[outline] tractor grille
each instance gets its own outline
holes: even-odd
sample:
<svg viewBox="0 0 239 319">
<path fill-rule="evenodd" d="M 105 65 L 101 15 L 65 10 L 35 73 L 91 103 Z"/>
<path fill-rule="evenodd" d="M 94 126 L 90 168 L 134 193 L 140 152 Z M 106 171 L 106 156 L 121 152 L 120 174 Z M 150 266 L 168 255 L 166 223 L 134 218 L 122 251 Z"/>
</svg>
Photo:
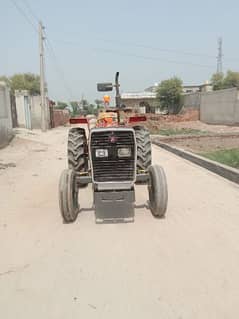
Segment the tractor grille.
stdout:
<svg viewBox="0 0 239 319">
<path fill-rule="evenodd" d="M 135 139 L 133 130 L 129 129 L 96 129 L 91 132 L 91 150 L 92 166 L 93 178 L 95 182 L 112 182 L 133 181 L 135 177 Z M 131 156 L 124 158 L 119 158 L 118 153 L 118 148 L 130 148 L 131 152 Z M 102 149 L 107 150 L 109 156 L 101 158 L 96 157 L 96 149 Z"/>
</svg>

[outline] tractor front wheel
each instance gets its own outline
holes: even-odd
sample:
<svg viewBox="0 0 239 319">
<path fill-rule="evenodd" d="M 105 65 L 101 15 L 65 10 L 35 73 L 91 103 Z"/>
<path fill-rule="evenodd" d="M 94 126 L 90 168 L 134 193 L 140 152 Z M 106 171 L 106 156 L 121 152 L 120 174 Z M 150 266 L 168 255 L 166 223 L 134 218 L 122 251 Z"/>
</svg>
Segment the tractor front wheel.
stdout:
<svg viewBox="0 0 239 319">
<path fill-rule="evenodd" d="M 149 206 L 153 216 L 158 217 L 164 217 L 165 214 L 167 209 L 168 197 L 168 192 L 166 176 L 164 171 L 162 167 L 158 165 L 152 165 L 154 166 L 150 166 L 149 171 L 148 194 L 149 192 Z"/>
<path fill-rule="evenodd" d="M 59 204 L 64 223 L 71 223 L 75 221 L 77 217 L 79 211 L 78 198 L 78 189 L 76 181 L 76 175 L 74 171 L 73 170 L 65 169 L 62 173 L 60 178 L 59 187 Z"/>
<path fill-rule="evenodd" d="M 152 159 L 151 152 L 151 143 L 149 130 L 141 126 L 136 126 L 134 127 L 136 140 L 137 148 L 137 169 L 138 173 L 148 171 L 149 166 L 150 167 Z"/>
<path fill-rule="evenodd" d="M 85 131 L 83 128 L 72 128 L 69 130 L 68 139 L 68 150 L 67 148 L 68 156 L 68 165 L 69 169 L 71 169 L 77 172 L 83 173 L 87 173 L 88 171 L 88 164 L 87 145 L 87 141 Z M 79 184 L 79 188 L 80 186 L 82 188 L 87 186 L 87 184 Z"/>
</svg>

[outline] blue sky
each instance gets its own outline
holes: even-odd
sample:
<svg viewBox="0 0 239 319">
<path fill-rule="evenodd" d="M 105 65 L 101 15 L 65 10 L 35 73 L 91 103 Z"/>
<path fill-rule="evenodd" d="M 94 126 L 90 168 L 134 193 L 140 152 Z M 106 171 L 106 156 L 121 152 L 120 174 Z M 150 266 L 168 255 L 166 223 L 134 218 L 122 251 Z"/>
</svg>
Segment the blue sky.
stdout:
<svg viewBox="0 0 239 319">
<path fill-rule="evenodd" d="M 175 75 L 181 77 L 185 84 L 197 84 L 209 79 L 211 75 L 216 69 L 217 40 L 220 35 L 223 39 L 223 70 L 231 69 L 239 71 L 239 43 L 237 39 L 239 1 L 193 1 L 129 0 L 113 1 L 103 0 L 99 1 L 63 0 L 14 0 L 37 28 L 37 22 L 27 6 L 29 4 L 34 14 L 42 20 L 46 28 L 46 32 L 55 53 L 55 57 L 46 49 L 46 71 L 50 98 L 67 100 L 80 99 L 82 95 L 91 101 L 101 96 L 96 90 L 96 81 L 112 81 L 115 71 L 120 71 L 121 77 L 121 86 L 123 91 L 139 91 L 155 83 Z M 38 44 L 38 35 L 34 29 L 19 12 L 10 0 L 0 0 L 1 4 L 0 17 L 1 21 L 0 36 L 0 55 L 1 59 L 0 74 L 11 75 L 18 72 L 30 72 L 39 73 Z"/>
</svg>

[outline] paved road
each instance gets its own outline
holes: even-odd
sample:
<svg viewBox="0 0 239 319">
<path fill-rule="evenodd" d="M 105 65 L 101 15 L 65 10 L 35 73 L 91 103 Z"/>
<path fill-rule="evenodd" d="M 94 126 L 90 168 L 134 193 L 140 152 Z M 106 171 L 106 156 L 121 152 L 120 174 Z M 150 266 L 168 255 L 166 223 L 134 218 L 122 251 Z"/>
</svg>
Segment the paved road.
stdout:
<svg viewBox="0 0 239 319">
<path fill-rule="evenodd" d="M 160 220 L 154 219 L 146 208 L 137 208 L 135 223 L 95 225 L 93 212 L 89 209 L 81 213 L 76 223 L 63 226 L 58 208 L 57 188 L 60 172 L 66 166 L 65 151 L 66 129 L 62 128 L 49 132 L 43 136 L 38 133 L 34 135 L 20 134 L 24 139 L 16 138 L 10 147 L 0 151 L 0 164 L 15 163 L 17 167 L 10 167 L 0 171 L 0 317 L 6 319 L 22 318 L 26 319 L 107 318 L 168 318 L 177 319 L 216 318 L 238 318 L 239 311 L 239 187 L 233 184 L 156 147 L 153 148 L 154 162 L 162 164 L 165 168 L 169 186 L 169 205 L 166 219 Z M 91 208 L 91 192 L 90 187 L 80 193 L 83 208 Z M 148 198 L 145 186 L 138 186 L 137 191 L 137 204 L 144 204 Z"/>
</svg>

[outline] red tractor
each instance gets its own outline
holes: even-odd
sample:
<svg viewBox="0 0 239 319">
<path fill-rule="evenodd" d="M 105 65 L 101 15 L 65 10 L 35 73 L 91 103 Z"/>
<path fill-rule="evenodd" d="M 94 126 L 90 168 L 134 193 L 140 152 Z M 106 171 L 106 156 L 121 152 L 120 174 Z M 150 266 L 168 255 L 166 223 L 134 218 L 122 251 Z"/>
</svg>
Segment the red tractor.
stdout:
<svg viewBox="0 0 239 319">
<path fill-rule="evenodd" d="M 152 213 L 156 217 L 163 217 L 166 212 L 168 199 L 168 195 L 166 177 L 163 168 L 158 165 L 151 165 L 151 144 L 149 131 L 144 126 L 136 125 L 137 122 L 147 121 L 144 115 L 132 115 L 126 107 L 122 105 L 119 90 L 119 74 L 117 71 L 115 79 L 115 84 L 109 83 L 101 83 L 97 84 L 98 91 L 103 92 L 112 91 L 114 87 L 116 90 L 116 106 L 112 108 L 107 107 L 105 112 L 99 115 L 94 127 L 89 130 L 88 139 L 85 129 L 81 127 L 73 127 L 69 130 L 68 141 L 68 169 L 63 171 L 60 179 L 59 190 L 59 199 L 61 212 L 64 222 L 69 223 L 75 221 L 79 212 L 79 189 L 86 186 L 91 182 L 93 186 L 94 204 L 96 220 L 121 219 L 134 219 L 135 184 L 139 183 L 148 185 L 149 200 L 149 207 Z M 71 124 L 88 124 L 90 127 L 88 118 L 73 118 L 69 120 Z"/>
</svg>

